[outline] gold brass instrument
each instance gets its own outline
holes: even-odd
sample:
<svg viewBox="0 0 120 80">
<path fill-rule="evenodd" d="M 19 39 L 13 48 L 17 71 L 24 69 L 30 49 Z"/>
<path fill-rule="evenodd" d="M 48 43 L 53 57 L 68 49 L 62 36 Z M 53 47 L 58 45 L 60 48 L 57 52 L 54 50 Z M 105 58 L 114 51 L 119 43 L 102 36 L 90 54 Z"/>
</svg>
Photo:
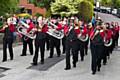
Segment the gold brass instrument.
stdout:
<svg viewBox="0 0 120 80">
<path fill-rule="evenodd" d="M 19 33 L 26 36 L 26 38 L 29 37 L 27 38 L 35 39 L 36 38 L 35 31 L 33 28 L 30 32 L 27 32 L 27 30 L 29 27 L 30 26 L 22 21 L 20 21 L 20 24 L 17 29 L 18 33 Z M 26 39 L 25 38 L 25 40 L 26 40 Z"/>
<path fill-rule="evenodd" d="M 60 31 L 56 30 L 57 26 L 51 22 L 49 20 L 48 23 L 49 24 L 48 27 L 49 28 L 47 32 L 47 34 L 48 34 L 58 39 L 62 39 L 64 37 L 64 33 L 63 30 L 58 30 Z M 50 25 L 50 26 L 49 27 L 49 25 Z M 52 26 L 53 26 L 53 27 L 52 28 Z"/>
</svg>

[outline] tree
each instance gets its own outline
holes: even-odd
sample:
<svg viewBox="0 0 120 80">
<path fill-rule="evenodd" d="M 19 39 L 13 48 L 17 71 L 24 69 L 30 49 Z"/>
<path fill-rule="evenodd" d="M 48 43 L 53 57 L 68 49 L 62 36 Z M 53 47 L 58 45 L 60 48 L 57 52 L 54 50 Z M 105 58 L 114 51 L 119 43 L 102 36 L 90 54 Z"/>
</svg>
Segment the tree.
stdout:
<svg viewBox="0 0 120 80">
<path fill-rule="evenodd" d="M 74 1 L 72 0 L 67 1 L 69 0 L 56 0 L 55 2 L 51 4 L 51 12 L 54 14 L 58 14 L 62 16 L 69 16 L 75 14 L 79 13 L 77 12 L 79 11 L 75 8 Z"/>
<path fill-rule="evenodd" d="M 5 15 L 3 14 L 10 13 L 8 14 L 13 13 L 17 10 L 17 8 L 18 0 L 1 0 L 0 3 L 0 15 Z"/>
<path fill-rule="evenodd" d="M 89 22 L 91 19 L 93 15 L 93 4 L 91 2 L 87 1 L 82 1 L 79 5 L 78 7 L 79 11 L 79 15 L 80 19 L 84 20 L 85 22 Z"/>
</svg>

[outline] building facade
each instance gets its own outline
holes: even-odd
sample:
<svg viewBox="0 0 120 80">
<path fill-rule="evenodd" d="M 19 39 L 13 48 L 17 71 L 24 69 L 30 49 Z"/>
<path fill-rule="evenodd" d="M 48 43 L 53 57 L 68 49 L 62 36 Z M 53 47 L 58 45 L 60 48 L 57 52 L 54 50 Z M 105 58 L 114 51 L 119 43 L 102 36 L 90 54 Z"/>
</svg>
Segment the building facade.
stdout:
<svg viewBox="0 0 120 80">
<path fill-rule="evenodd" d="M 37 13 L 39 13 L 43 15 L 44 16 L 45 16 L 46 10 L 45 8 L 41 8 L 37 7 L 33 4 L 28 1 L 30 0 L 19 0 L 19 7 L 22 9 L 28 10 L 26 11 L 33 16 Z"/>
</svg>

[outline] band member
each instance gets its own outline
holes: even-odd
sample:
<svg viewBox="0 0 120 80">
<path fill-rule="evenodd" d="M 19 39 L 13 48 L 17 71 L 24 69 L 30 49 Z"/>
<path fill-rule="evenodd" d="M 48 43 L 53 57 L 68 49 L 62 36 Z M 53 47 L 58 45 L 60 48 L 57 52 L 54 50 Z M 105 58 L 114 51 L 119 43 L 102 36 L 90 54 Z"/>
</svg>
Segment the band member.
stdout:
<svg viewBox="0 0 120 80">
<path fill-rule="evenodd" d="M 22 37 L 23 44 L 23 48 L 21 56 L 26 56 L 27 44 L 29 45 L 30 56 L 31 55 L 33 55 L 33 40 L 30 38 L 24 35 Z M 31 20 L 29 18 L 27 21 L 26 19 L 26 23 L 30 26 L 29 27 L 27 31 L 28 34 L 34 27 L 35 27 Z"/>
<path fill-rule="evenodd" d="M 67 70 L 71 69 L 70 59 L 71 49 L 72 51 L 73 62 L 71 63 L 73 63 L 73 67 L 76 67 L 77 59 L 78 50 L 77 47 L 77 36 L 75 32 L 72 18 L 71 17 L 70 23 L 71 24 L 67 27 L 68 26 L 64 27 L 64 31 L 66 38 L 66 48 L 65 46 L 66 52 L 65 50 L 66 54 L 66 65 L 65 70 Z"/>
<path fill-rule="evenodd" d="M 39 48 L 40 48 L 41 58 L 41 64 L 44 64 L 44 59 L 45 45 L 46 35 L 47 29 L 48 29 L 46 24 L 44 25 L 43 25 L 39 26 L 41 25 L 37 26 L 36 36 L 35 43 L 35 54 L 33 58 L 33 62 L 32 65 L 37 65 L 38 61 Z"/>
<path fill-rule="evenodd" d="M 60 46 L 60 39 L 58 39 L 52 36 L 50 36 L 50 54 L 49 58 L 52 58 L 54 53 L 54 47 L 55 47 L 57 52 L 57 56 L 60 57 L 61 53 Z M 55 22 L 55 25 L 57 25 L 57 28 L 55 30 L 61 30 L 62 29 L 62 25 L 57 22 Z M 53 28 L 54 29 L 54 26 L 51 25 Z"/>
<path fill-rule="evenodd" d="M 112 31 L 110 29 L 110 24 L 108 23 L 106 23 L 104 27 L 103 25 L 104 29 L 104 34 L 105 32 L 104 41 L 105 44 L 109 43 L 109 42 L 112 37 Z M 111 45 L 109 46 L 105 46 L 104 44 L 104 48 L 103 61 L 103 65 L 106 65 L 107 61 L 107 58 L 108 60 L 110 56 L 109 52 L 110 54 L 110 49 Z"/>
<path fill-rule="evenodd" d="M 90 36 L 90 46 L 92 58 L 91 62 L 92 60 L 91 66 L 93 76 L 95 74 L 96 74 L 97 69 L 99 71 L 100 71 L 101 65 L 101 61 L 104 49 L 104 43 L 103 39 L 104 37 L 104 33 L 102 29 L 101 28 L 101 21 L 96 27 L 95 29 L 91 29 L 90 34 L 89 32 Z"/>
<path fill-rule="evenodd" d="M 2 62 L 8 61 L 7 60 L 7 45 L 8 47 L 10 56 L 10 60 L 13 60 L 13 50 L 12 46 L 13 42 L 13 33 L 15 30 L 15 28 L 13 24 L 12 25 L 10 19 L 12 18 L 8 18 L 7 22 L 4 23 L 3 27 L 0 31 L 1 32 L 5 33 L 4 34 L 3 41 L 3 58 Z"/>
<path fill-rule="evenodd" d="M 65 35 L 62 39 L 63 52 L 61 53 L 65 54 L 65 50 L 66 44 L 65 45 L 66 40 L 66 36 Z M 63 28 L 68 26 L 67 23 L 67 19 L 65 17 L 62 23 L 63 27 Z"/>
<path fill-rule="evenodd" d="M 119 32 L 119 26 L 118 22 L 115 22 L 115 27 L 114 28 L 116 33 L 115 36 L 115 46 L 118 46 Z"/>
</svg>

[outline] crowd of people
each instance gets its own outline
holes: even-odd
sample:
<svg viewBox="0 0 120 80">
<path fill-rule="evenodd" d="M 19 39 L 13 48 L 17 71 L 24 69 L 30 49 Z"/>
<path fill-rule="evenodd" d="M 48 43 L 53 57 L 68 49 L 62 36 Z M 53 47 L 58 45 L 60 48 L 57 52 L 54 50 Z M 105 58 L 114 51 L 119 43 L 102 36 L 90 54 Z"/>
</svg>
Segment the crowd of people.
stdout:
<svg viewBox="0 0 120 80">
<path fill-rule="evenodd" d="M 74 68 L 75 68 L 80 56 L 81 61 L 84 61 L 84 57 L 88 54 L 88 46 L 90 46 L 91 54 L 91 68 L 93 76 L 95 73 L 96 75 L 96 71 L 100 71 L 101 65 L 102 62 L 104 66 L 105 64 L 106 66 L 107 61 L 112 53 L 115 47 L 118 46 L 119 32 L 119 26 L 118 22 L 104 23 L 100 17 L 91 21 L 90 23 L 87 23 L 82 20 L 80 20 L 76 17 L 58 18 L 51 18 L 47 19 L 43 17 L 39 16 L 41 17 L 28 18 L 26 19 L 22 17 L 23 18 L 17 18 L 15 15 L 11 17 L 4 21 L 2 29 L 0 31 L 4 33 L 3 42 L 3 62 L 7 61 L 7 47 L 8 45 L 10 56 L 10 60 L 13 60 L 14 57 L 13 54 L 14 53 L 12 45 L 15 39 L 17 32 L 17 34 L 21 39 L 23 43 L 23 47 L 21 56 L 26 56 L 27 46 L 28 45 L 29 45 L 29 49 L 30 55 L 34 55 L 32 65 L 34 65 L 34 66 L 38 64 L 38 59 L 39 51 L 40 49 L 41 64 L 44 64 L 45 60 L 44 58 L 45 54 L 45 47 L 50 51 L 49 56 L 49 58 L 53 58 L 54 54 L 54 48 L 56 48 L 57 56 L 58 57 L 59 57 L 63 54 L 67 55 L 66 56 L 66 60 L 65 64 L 66 64 L 65 70 L 70 70 L 71 68 L 71 63 L 70 58 L 72 55 L 72 63 Z M 26 29 L 26 34 L 22 34 L 17 31 L 17 28 L 22 25 L 23 29 Z M 36 36 L 35 39 L 33 39 L 26 35 L 31 33 L 32 30 L 32 34 Z M 33 48 L 33 43 L 34 41 L 35 51 Z M 62 46 L 63 49 L 59 48 Z M 22 21 L 23 23 L 20 22 Z M 62 36 L 64 37 L 59 37 Z M 46 47 L 45 45 L 46 43 Z"/>
</svg>

